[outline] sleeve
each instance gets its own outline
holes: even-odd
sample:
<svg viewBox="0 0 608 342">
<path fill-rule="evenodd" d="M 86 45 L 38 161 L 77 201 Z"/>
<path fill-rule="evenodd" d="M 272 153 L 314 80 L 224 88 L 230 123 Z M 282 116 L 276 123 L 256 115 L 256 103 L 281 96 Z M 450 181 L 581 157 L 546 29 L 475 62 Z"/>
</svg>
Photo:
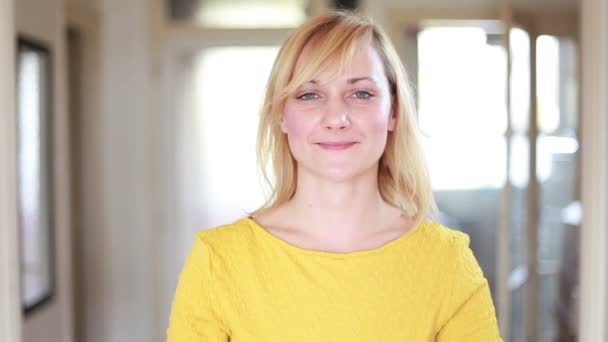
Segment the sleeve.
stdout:
<svg viewBox="0 0 608 342">
<path fill-rule="evenodd" d="M 452 289 L 447 301 L 447 306 L 449 310 L 449 317 L 440 329 L 437 336 L 437 342 L 465 341 L 470 342 L 487 342 L 502 341 L 499 332 L 494 308 L 487 281 L 469 246 L 469 236 L 459 232 L 455 242 L 454 265 Z"/>
<path fill-rule="evenodd" d="M 214 306 L 214 298 L 212 292 L 211 261 L 208 247 L 198 234 L 193 246 L 180 274 L 173 301 L 167 332 L 167 342 L 210 342 L 229 341 L 229 334 L 218 314 L 218 308 Z"/>
</svg>

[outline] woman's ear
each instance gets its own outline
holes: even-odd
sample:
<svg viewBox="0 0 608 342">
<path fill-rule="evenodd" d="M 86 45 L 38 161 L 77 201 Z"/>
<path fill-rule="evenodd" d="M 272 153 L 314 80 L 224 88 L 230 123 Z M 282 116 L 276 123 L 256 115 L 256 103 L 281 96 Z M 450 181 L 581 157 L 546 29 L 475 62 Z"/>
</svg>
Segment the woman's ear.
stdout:
<svg viewBox="0 0 608 342">
<path fill-rule="evenodd" d="M 395 109 L 395 106 L 393 106 L 391 110 L 391 111 L 388 123 L 388 130 L 389 132 L 393 132 L 395 130 L 397 122 L 397 114 Z"/>
<path fill-rule="evenodd" d="M 287 132 L 286 124 L 284 114 L 282 114 L 280 119 L 279 121 L 279 125 L 282 132 L 286 134 Z"/>
</svg>

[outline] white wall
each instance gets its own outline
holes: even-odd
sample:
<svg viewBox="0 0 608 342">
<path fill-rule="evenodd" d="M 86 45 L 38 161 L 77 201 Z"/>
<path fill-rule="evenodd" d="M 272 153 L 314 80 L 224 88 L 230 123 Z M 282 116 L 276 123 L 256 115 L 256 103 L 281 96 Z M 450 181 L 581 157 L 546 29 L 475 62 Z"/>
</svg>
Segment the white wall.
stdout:
<svg viewBox="0 0 608 342">
<path fill-rule="evenodd" d="M 15 3 L 16 30 L 20 34 L 26 34 L 48 45 L 52 53 L 52 82 L 53 106 L 52 110 L 53 132 L 53 153 L 54 159 L 52 163 L 53 175 L 55 220 L 54 225 L 54 239 L 56 283 L 55 297 L 53 301 L 28 315 L 24 318 L 23 329 L 23 335 L 24 341 L 55 341 L 68 342 L 73 340 L 72 293 L 70 213 L 69 164 L 66 103 L 67 97 L 65 85 L 64 9 L 62 0 L 20 0 Z"/>
<path fill-rule="evenodd" d="M 16 201 L 16 178 L 15 171 L 16 167 L 15 104 L 15 76 L 14 49 L 15 45 L 14 34 L 14 4 L 12 0 L 0 0 L 0 166 L 0 219 L 0 341 L 21 341 L 21 313 L 19 296 L 18 247 Z"/>
<path fill-rule="evenodd" d="M 131 1 L 105 0 L 66 0 L 68 24 L 79 33 L 81 47 L 81 94 L 78 132 L 81 164 L 74 167 L 80 178 L 79 209 L 75 235 L 78 246 L 76 251 L 79 293 L 76 302 L 79 316 L 75 318 L 79 334 L 78 339 L 89 342 L 104 341 L 164 341 L 165 322 L 159 322 L 158 295 L 160 253 L 156 247 L 160 225 L 165 219 L 163 215 L 160 172 L 170 151 L 163 150 L 162 130 L 158 123 L 155 89 L 157 89 L 154 46 L 159 38 L 156 34 L 154 12 L 161 2 L 144 0 Z"/>
<path fill-rule="evenodd" d="M 606 134 L 608 127 L 608 99 L 606 95 L 608 90 L 608 4 L 605 0 L 581 0 L 581 66 L 582 70 L 581 89 L 582 115 L 581 119 L 582 141 L 582 168 L 581 175 L 582 185 L 583 223 L 580 235 L 580 283 L 579 287 L 580 301 L 579 318 L 580 342 L 608 341 L 608 213 L 606 209 L 608 205 L 608 138 Z"/>
</svg>

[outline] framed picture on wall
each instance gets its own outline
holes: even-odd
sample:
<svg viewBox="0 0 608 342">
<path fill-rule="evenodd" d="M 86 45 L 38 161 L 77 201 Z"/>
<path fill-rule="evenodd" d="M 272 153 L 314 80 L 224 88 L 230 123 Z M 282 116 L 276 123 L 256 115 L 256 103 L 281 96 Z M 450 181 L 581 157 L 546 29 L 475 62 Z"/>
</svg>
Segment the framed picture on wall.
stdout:
<svg viewBox="0 0 608 342">
<path fill-rule="evenodd" d="M 18 37 L 16 55 L 17 113 L 17 177 L 18 211 L 20 238 L 21 297 L 23 309 L 26 314 L 52 300 L 54 293 L 53 206 L 52 137 L 52 78 L 51 74 L 52 66 L 50 49 L 42 43 L 25 37 Z"/>
</svg>

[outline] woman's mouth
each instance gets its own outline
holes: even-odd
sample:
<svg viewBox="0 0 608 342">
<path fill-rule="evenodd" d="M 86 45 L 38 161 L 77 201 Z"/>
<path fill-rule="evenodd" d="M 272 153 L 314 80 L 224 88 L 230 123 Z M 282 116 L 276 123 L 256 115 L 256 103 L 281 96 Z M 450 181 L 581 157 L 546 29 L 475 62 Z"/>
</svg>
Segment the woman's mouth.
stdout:
<svg viewBox="0 0 608 342">
<path fill-rule="evenodd" d="M 322 149 L 329 150 L 344 150 L 349 148 L 355 145 L 357 143 L 355 142 L 350 141 L 346 141 L 344 142 L 321 142 L 317 143 Z"/>
</svg>

